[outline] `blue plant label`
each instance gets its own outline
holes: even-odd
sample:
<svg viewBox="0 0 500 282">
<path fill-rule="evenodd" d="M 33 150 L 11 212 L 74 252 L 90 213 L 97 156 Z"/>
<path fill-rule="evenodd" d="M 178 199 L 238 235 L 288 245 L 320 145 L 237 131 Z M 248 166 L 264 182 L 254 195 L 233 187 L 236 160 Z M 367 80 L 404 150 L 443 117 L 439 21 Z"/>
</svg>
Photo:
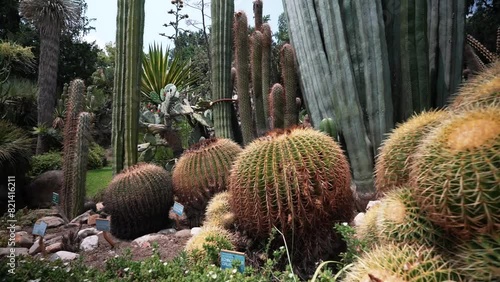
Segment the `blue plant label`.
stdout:
<svg viewBox="0 0 500 282">
<path fill-rule="evenodd" d="M 52 203 L 57 204 L 55 205 L 59 204 L 59 194 L 55 192 L 53 192 L 52 197 Z"/>
<path fill-rule="evenodd" d="M 35 235 L 37 235 L 43 237 L 45 234 L 47 227 L 47 223 L 43 221 L 40 222 L 35 224 L 33 228 L 32 234 Z"/>
<path fill-rule="evenodd" d="M 99 231 L 110 231 L 110 221 L 107 219 L 96 219 L 96 229 Z"/>
<path fill-rule="evenodd" d="M 240 273 L 243 273 L 245 269 L 245 254 L 240 252 L 225 250 L 221 250 L 220 255 L 220 261 L 221 269 L 232 269 L 234 264 L 239 266 L 237 268 Z"/>
<path fill-rule="evenodd" d="M 178 215 L 181 216 L 182 216 L 184 208 L 185 207 L 181 204 L 177 202 L 174 202 L 173 208 L 173 212 Z"/>
</svg>

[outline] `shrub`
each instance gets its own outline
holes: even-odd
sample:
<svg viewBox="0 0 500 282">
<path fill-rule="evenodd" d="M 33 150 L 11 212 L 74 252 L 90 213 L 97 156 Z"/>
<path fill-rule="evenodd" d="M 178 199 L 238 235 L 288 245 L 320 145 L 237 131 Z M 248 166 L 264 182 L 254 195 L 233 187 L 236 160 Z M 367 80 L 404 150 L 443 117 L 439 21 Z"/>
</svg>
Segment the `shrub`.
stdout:
<svg viewBox="0 0 500 282">
<path fill-rule="evenodd" d="M 96 143 L 94 142 L 90 144 L 88 164 L 87 167 L 89 170 L 102 168 L 106 164 L 105 149 Z"/>
<path fill-rule="evenodd" d="M 47 171 L 54 170 L 58 170 L 62 169 L 62 156 L 61 152 L 56 152 L 52 151 L 52 152 L 45 153 L 40 155 L 36 155 L 32 157 L 32 168 L 30 172 L 32 176 L 36 176 L 41 174 Z"/>
</svg>

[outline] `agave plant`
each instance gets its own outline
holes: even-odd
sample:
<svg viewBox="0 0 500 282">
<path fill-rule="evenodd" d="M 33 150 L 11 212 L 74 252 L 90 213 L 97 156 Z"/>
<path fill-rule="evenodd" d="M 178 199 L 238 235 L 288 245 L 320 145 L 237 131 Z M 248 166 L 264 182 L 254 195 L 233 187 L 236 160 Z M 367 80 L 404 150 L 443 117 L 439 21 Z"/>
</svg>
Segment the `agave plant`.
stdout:
<svg viewBox="0 0 500 282">
<path fill-rule="evenodd" d="M 142 68 L 143 70 L 141 85 L 141 93 L 154 103 L 158 104 L 164 101 L 160 91 L 168 84 L 175 84 L 180 92 L 181 91 L 194 84 L 199 78 L 199 74 L 191 72 L 191 62 L 182 61 L 180 57 L 176 55 L 170 61 L 169 56 L 169 49 L 167 48 L 165 52 L 161 44 L 154 43 L 149 46 L 149 52 L 143 56 Z"/>
<path fill-rule="evenodd" d="M 26 132 L 12 124 L 3 120 L 0 120 L 0 172 L 9 175 L 16 174 L 25 170 L 28 166 L 31 153 L 31 140 Z"/>
</svg>

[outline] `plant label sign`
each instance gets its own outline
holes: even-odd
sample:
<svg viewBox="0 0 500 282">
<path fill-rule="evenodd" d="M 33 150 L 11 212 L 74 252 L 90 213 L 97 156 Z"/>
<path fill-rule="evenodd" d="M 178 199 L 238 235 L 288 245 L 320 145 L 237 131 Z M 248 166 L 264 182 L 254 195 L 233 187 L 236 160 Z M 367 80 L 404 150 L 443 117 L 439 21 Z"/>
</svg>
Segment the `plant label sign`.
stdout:
<svg viewBox="0 0 500 282">
<path fill-rule="evenodd" d="M 227 250 L 221 250 L 220 255 L 220 261 L 221 269 L 229 269 L 233 268 L 233 263 L 234 261 L 239 262 L 238 268 L 237 268 L 240 273 L 243 273 L 245 269 L 245 254 L 240 252 L 233 251 Z"/>
<path fill-rule="evenodd" d="M 33 235 L 37 235 L 43 237 L 45 234 L 47 226 L 47 223 L 43 221 L 39 222 L 41 223 L 35 223 L 32 233 Z"/>
<path fill-rule="evenodd" d="M 173 208 L 173 212 L 179 216 L 182 216 L 184 208 L 185 207 L 181 204 L 177 202 L 174 202 Z"/>
<path fill-rule="evenodd" d="M 104 231 L 109 232 L 110 230 L 110 221 L 107 219 L 96 219 L 96 229 L 99 231 Z"/>
<path fill-rule="evenodd" d="M 52 203 L 57 204 L 55 205 L 59 204 L 59 194 L 55 192 L 53 192 L 52 197 Z"/>
</svg>

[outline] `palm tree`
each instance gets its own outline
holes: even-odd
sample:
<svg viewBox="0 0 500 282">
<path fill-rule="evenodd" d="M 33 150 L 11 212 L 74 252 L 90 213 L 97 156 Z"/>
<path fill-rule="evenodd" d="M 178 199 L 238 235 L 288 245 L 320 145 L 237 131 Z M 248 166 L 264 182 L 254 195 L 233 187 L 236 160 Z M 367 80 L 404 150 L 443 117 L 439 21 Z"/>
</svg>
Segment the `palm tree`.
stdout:
<svg viewBox="0 0 500 282">
<path fill-rule="evenodd" d="M 36 26 L 40 33 L 40 47 L 38 77 L 39 92 L 38 97 L 38 126 L 48 126 L 52 125 L 54 111 L 56 104 L 56 93 L 57 79 L 60 37 L 63 29 L 74 26 L 78 21 L 80 14 L 81 0 L 21 0 L 19 8 L 22 16 L 31 21 Z M 48 151 L 48 143 L 42 135 L 38 135 L 36 153 L 39 154 Z"/>
</svg>

